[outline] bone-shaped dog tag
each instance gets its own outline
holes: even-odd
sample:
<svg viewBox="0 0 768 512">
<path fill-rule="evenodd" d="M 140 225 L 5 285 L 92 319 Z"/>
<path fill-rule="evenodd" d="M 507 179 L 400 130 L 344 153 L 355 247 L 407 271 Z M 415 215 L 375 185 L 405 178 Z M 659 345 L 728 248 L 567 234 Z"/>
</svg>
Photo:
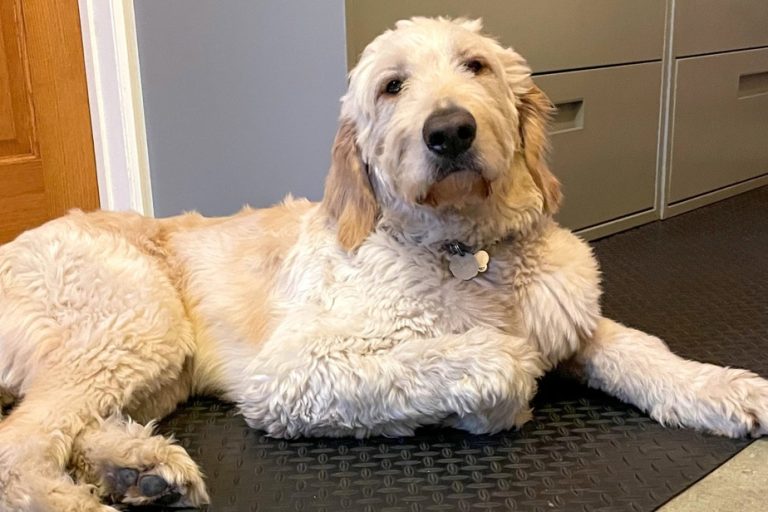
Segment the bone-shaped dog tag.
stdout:
<svg viewBox="0 0 768 512">
<path fill-rule="evenodd" d="M 454 255 L 450 257 L 449 265 L 449 269 L 453 275 L 455 277 L 462 280 L 469 280 L 475 277 L 478 273 L 478 263 L 473 254 L 469 253 L 466 253 L 462 255 Z"/>
<path fill-rule="evenodd" d="M 482 273 L 486 271 L 488 267 L 489 260 L 489 256 L 487 252 L 483 250 L 481 250 L 474 254 L 478 269 L 478 272 Z"/>
</svg>

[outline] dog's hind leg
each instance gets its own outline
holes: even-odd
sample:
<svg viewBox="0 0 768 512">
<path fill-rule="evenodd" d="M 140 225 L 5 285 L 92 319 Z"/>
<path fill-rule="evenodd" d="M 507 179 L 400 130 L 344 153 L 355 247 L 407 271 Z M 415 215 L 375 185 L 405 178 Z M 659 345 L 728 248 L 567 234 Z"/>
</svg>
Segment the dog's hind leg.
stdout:
<svg viewBox="0 0 768 512">
<path fill-rule="evenodd" d="M 75 374 L 74 378 L 67 378 L 61 368 L 50 368 L 48 373 L 39 374 L 45 384 L 32 386 L 24 398 L 0 426 L 0 511 L 61 511 L 84 512 L 108 510 L 101 505 L 100 498 L 110 497 L 114 503 L 140 505 L 157 504 L 195 506 L 207 502 L 208 497 L 199 470 L 182 447 L 161 436 L 152 435 L 152 429 L 119 418 L 116 411 L 125 411 L 144 418 L 165 413 L 188 394 L 187 370 L 163 388 L 149 388 L 142 373 L 127 374 L 118 367 L 112 368 L 122 374 L 122 379 L 114 381 L 112 374 Z M 147 404 L 146 389 L 153 389 L 159 397 Z M 125 389 L 134 391 L 124 396 Z M 162 380 L 155 376 L 152 381 Z"/>
<path fill-rule="evenodd" d="M 153 361 L 142 361 L 120 354 L 115 360 L 104 354 L 104 360 L 97 363 L 98 358 L 64 358 L 60 364 L 51 365 L 36 375 L 37 383 L 30 386 L 21 402 L 0 425 L 0 511 L 61 511 L 84 512 L 108 510 L 101 505 L 100 498 L 110 494 L 116 502 L 140 505 L 151 504 L 198 505 L 208 500 L 198 469 L 183 448 L 162 437 L 150 435 L 150 430 L 133 423 L 101 419 L 124 411 L 140 418 L 165 414 L 189 394 L 188 365 L 166 363 L 159 365 L 163 354 L 153 354 Z M 88 371 L 78 368 L 78 364 L 87 364 Z"/>
<path fill-rule="evenodd" d="M 53 401 L 50 393 L 31 390 L 29 394 L 0 425 L 0 509 L 4 512 L 100 512 L 113 509 L 103 506 L 92 486 L 75 482 L 66 472 L 72 443 L 75 437 L 88 420 L 87 406 L 74 395 L 61 394 Z"/>
<path fill-rule="evenodd" d="M 0 374 L 3 386 L 19 389 L 20 403 L 0 425 L 0 510 L 27 511 L 100 510 L 96 482 L 76 482 L 68 475 L 74 457 L 88 449 L 88 444 L 103 418 L 124 413 L 145 419 L 157 414 L 165 414 L 190 392 L 191 386 L 184 379 L 195 349 L 191 323 L 164 261 L 150 256 L 121 236 L 87 225 L 85 217 L 75 215 L 57 220 L 0 248 Z M 72 492 L 58 492 L 61 481 L 74 488 Z M 172 458 L 175 449 L 163 452 Z M 92 506 L 75 499 L 91 500 Z"/>
<path fill-rule="evenodd" d="M 198 506 L 209 501 L 200 471 L 184 449 L 174 443 L 173 439 L 154 434 L 154 420 L 165 416 L 174 410 L 178 403 L 186 399 L 192 386 L 192 369 L 190 364 L 185 364 L 177 378 L 161 389 L 153 389 L 151 393 L 134 393 L 131 403 L 122 408 L 122 414 L 114 414 L 105 419 L 92 422 L 84 428 L 74 442 L 71 467 L 78 480 L 96 485 L 100 495 L 112 503 L 131 505 L 141 505 Z"/>
<path fill-rule="evenodd" d="M 179 507 L 195 507 L 208 502 L 208 497 L 200 471 L 183 448 L 175 444 L 172 439 L 153 434 L 154 424 L 143 425 L 116 415 L 84 430 L 75 442 L 73 466 L 79 480 L 91 482 L 97 486 L 99 494 L 113 503 L 129 505 L 165 505 Z"/>
<path fill-rule="evenodd" d="M 684 359 L 672 353 L 660 339 L 610 320 L 603 318 L 595 332 L 575 358 L 576 371 L 582 375 L 590 386 L 601 389 L 637 406 L 659 422 L 672 426 L 682 426 L 730 437 L 739 437 L 747 435 L 759 436 L 768 434 L 768 381 L 747 370 L 728 368 Z"/>
<path fill-rule="evenodd" d="M 112 373 L 74 374 L 74 378 L 66 378 L 65 369 L 53 368 L 37 376 L 46 383 L 32 386 L 22 401 L 0 425 L 0 511 L 86 512 L 108 510 L 100 502 L 100 498 L 109 497 L 116 503 L 137 505 L 160 504 L 179 506 L 197 506 L 208 500 L 200 472 L 185 450 L 168 439 L 152 434 L 152 428 L 118 418 L 117 411 L 125 411 L 141 418 L 165 414 L 188 395 L 188 369 L 182 369 L 180 376 L 166 367 L 169 376 L 176 375 L 176 379 L 166 379 L 166 386 L 157 388 L 147 385 L 147 379 L 156 383 L 162 380 L 156 375 L 151 379 L 139 372 L 131 375 L 114 366 L 122 378 L 114 381 Z M 153 390 L 154 400 L 147 400 L 147 390 Z M 125 389 L 134 390 L 125 395 Z"/>
</svg>

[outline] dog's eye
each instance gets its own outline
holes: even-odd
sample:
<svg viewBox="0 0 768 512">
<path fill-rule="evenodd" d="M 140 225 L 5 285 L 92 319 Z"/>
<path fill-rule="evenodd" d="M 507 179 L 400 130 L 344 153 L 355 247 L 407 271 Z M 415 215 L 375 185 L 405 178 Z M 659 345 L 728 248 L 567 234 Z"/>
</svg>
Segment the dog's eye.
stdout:
<svg viewBox="0 0 768 512">
<path fill-rule="evenodd" d="M 470 59 L 464 63 L 465 68 L 471 72 L 476 75 L 483 71 L 485 68 L 485 64 L 478 59 Z"/>
<path fill-rule="evenodd" d="M 399 79 L 393 79 L 388 82 L 385 87 L 384 90 L 385 93 L 391 95 L 397 95 L 402 89 L 403 85 L 403 81 Z"/>
</svg>

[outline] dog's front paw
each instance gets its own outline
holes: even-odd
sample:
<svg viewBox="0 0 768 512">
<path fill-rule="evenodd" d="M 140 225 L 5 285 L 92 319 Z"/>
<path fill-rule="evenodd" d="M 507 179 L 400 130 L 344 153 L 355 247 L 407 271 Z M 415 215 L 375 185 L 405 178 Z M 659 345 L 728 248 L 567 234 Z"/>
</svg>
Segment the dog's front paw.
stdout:
<svg viewBox="0 0 768 512">
<path fill-rule="evenodd" d="M 768 381 L 747 370 L 724 368 L 718 368 L 716 372 L 707 376 L 701 384 L 693 383 L 696 390 L 696 400 L 690 412 L 690 418 L 680 423 L 691 423 L 703 430 L 716 434 L 735 438 L 749 436 L 757 437 L 768 434 Z"/>
<path fill-rule="evenodd" d="M 721 391 L 724 396 L 723 400 L 726 404 L 726 410 L 731 413 L 729 418 L 734 428 L 735 436 L 749 435 L 756 437 L 768 434 L 768 381 L 749 371 L 741 370 L 726 369 L 726 382 Z"/>
</svg>

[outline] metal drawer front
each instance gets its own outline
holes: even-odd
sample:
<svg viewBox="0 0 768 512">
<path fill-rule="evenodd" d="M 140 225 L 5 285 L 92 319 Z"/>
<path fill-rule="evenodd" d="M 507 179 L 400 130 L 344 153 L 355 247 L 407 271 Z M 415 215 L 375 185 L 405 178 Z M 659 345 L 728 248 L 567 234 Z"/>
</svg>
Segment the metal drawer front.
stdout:
<svg viewBox="0 0 768 512">
<path fill-rule="evenodd" d="M 768 46 L 768 1 L 764 0 L 676 0 L 674 37 L 675 43 L 675 55 L 682 56 L 709 53 L 729 50 Z"/>
<path fill-rule="evenodd" d="M 755 177 L 768 172 L 768 48 L 717 55 L 681 59 L 677 60 L 677 70 L 669 196 L 672 203 Z"/>
<path fill-rule="evenodd" d="M 649 63 L 600 69 L 553 74 L 533 78 L 559 108 L 552 127 L 552 169 L 564 184 L 565 201 L 558 219 L 572 229 L 579 229 L 645 210 L 652 209 L 654 205 L 661 78 L 661 63 Z"/>
<path fill-rule="evenodd" d="M 393 27 L 395 21 L 416 15 L 483 17 L 486 32 L 500 38 L 501 43 L 513 47 L 528 59 L 534 71 L 540 72 L 661 59 L 663 48 L 665 5 L 663 0 L 515 0 L 387 0 L 346 0 L 346 13 L 348 64 L 352 67 L 365 46 L 385 29 Z"/>
</svg>

